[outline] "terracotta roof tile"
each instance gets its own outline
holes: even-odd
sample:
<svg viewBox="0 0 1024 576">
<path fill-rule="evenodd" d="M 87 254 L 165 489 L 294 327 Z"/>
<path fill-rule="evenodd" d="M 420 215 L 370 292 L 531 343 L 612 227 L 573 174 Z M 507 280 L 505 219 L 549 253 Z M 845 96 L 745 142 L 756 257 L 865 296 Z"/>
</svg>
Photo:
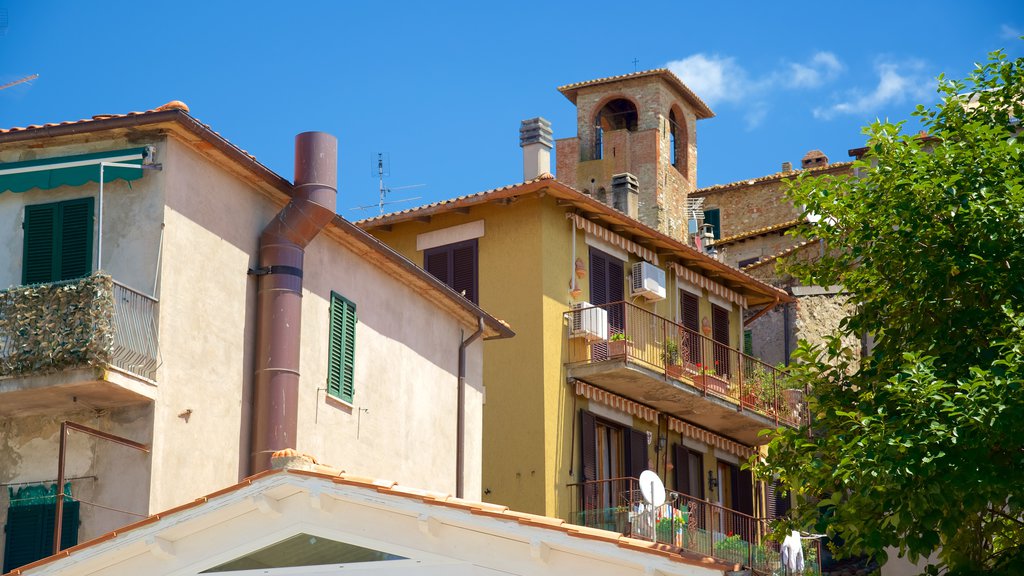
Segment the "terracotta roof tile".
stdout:
<svg viewBox="0 0 1024 576">
<path fill-rule="evenodd" d="M 803 221 L 800 219 L 795 219 L 784 222 L 752 230 L 736 234 L 714 241 L 712 245 L 717 246 L 728 244 L 753 237 L 771 233 L 788 229 L 797 225 Z"/>
<path fill-rule="evenodd" d="M 826 166 L 783 172 L 779 172 L 755 178 L 736 181 L 728 183 L 715 185 L 695 190 L 691 195 L 698 196 L 702 196 L 709 193 L 744 187 L 776 180 L 780 180 L 786 178 L 794 178 L 804 173 L 833 172 L 841 172 L 848 168 L 852 168 L 854 162 L 837 162 Z"/>
<path fill-rule="evenodd" d="M 775 261 L 817 242 L 817 240 L 805 240 L 795 245 L 787 248 L 777 253 L 744 267 L 743 270 L 748 271 L 762 266 Z"/>
</svg>

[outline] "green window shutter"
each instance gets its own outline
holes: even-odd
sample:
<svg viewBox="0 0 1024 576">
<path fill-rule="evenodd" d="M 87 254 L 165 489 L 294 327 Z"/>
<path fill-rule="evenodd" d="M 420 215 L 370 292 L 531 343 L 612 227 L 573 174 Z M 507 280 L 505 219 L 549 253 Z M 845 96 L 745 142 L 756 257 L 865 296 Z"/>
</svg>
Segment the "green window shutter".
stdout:
<svg viewBox="0 0 1024 576">
<path fill-rule="evenodd" d="M 704 223 L 712 226 L 714 239 L 720 239 L 721 237 L 720 209 L 706 209 L 704 212 Z"/>
<path fill-rule="evenodd" d="M 55 504 L 34 504 L 26 506 L 13 506 L 8 509 L 4 550 L 3 573 L 51 555 L 53 551 L 53 537 Z M 80 502 L 72 500 L 65 500 L 62 513 L 61 548 L 65 549 L 78 544 L 79 513 Z"/>
<path fill-rule="evenodd" d="M 22 284 L 31 284 L 51 282 L 57 277 L 55 255 L 55 245 L 54 228 L 58 219 L 57 210 L 58 204 L 26 205 L 23 227 L 24 231 L 23 266 L 23 273 Z"/>
<path fill-rule="evenodd" d="M 60 275 L 60 280 L 79 278 L 86 276 L 92 271 L 93 202 L 93 197 L 89 197 L 63 202 L 59 205 Z"/>
<path fill-rule="evenodd" d="M 62 202 L 26 206 L 24 219 L 23 284 L 45 283 L 84 277 L 92 271 L 93 214 L 94 198 L 88 197 Z"/>
<path fill-rule="evenodd" d="M 743 353 L 749 356 L 753 356 L 752 345 L 752 330 L 744 330 Z"/>
<path fill-rule="evenodd" d="M 332 291 L 330 307 L 329 361 L 327 390 L 329 394 L 350 403 L 354 396 L 354 378 L 355 342 L 357 319 L 355 304 L 336 293 Z"/>
</svg>

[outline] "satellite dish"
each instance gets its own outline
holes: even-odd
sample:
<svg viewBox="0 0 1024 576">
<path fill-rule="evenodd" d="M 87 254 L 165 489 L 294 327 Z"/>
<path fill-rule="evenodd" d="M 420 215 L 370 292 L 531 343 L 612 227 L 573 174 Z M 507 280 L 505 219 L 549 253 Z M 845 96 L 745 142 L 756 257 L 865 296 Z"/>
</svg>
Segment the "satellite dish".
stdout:
<svg viewBox="0 0 1024 576">
<path fill-rule="evenodd" d="M 655 507 L 662 506 L 666 500 L 666 491 L 663 483 L 656 473 L 651 470 L 645 470 L 639 477 L 640 490 L 645 502 Z"/>
</svg>

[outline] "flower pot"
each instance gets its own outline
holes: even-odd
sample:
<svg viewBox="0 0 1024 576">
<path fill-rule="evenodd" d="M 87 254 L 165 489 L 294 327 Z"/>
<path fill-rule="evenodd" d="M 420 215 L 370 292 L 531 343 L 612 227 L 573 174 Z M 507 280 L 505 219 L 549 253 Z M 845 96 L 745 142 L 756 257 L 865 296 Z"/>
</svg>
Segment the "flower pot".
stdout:
<svg viewBox="0 0 1024 576">
<path fill-rule="evenodd" d="M 669 377 L 677 379 L 681 378 L 683 371 L 683 366 L 678 364 L 668 364 L 666 367 L 666 372 Z"/>
<path fill-rule="evenodd" d="M 608 353 L 609 357 L 621 357 L 628 356 L 632 343 L 627 340 L 610 340 L 608 343 Z"/>
</svg>

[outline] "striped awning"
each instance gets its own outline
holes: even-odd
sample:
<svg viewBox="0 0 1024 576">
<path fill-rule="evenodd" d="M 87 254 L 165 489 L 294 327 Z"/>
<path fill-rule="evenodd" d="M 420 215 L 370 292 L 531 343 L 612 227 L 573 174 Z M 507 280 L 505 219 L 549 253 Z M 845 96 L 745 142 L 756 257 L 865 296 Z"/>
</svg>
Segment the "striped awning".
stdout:
<svg viewBox="0 0 1024 576">
<path fill-rule="evenodd" d="M 755 448 L 746 446 L 692 425 L 672 417 L 668 417 L 668 428 L 685 436 L 709 445 L 735 455 L 742 459 L 748 459 L 758 451 Z"/>
<path fill-rule="evenodd" d="M 624 412 L 640 418 L 652 423 L 657 423 L 659 415 L 658 411 L 647 407 L 643 405 L 595 387 L 576 379 L 576 394 L 583 397 L 606 405 L 610 407 Z"/>
<path fill-rule="evenodd" d="M 572 220 L 578 229 L 582 229 L 600 239 L 626 251 L 634 254 L 655 265 L 659 264 L 657 255 L 654 251 L 644 247 L 613 232 L 581 216 L 570 212 L 566 214 L 567 219 Z"/>
<path fill-rule="evenodd" d="M 743 308 L 747 308 L 747 300 L 745 296 L 705 277 L 694 271 L 684 267 L 677 263 L 672 263 L 671 266 L 674 270 L 677 276 L 690 283 L 701 288 L 707 289 L 711 293 L 723 298 L 738 305 Z"/>
</svg>

